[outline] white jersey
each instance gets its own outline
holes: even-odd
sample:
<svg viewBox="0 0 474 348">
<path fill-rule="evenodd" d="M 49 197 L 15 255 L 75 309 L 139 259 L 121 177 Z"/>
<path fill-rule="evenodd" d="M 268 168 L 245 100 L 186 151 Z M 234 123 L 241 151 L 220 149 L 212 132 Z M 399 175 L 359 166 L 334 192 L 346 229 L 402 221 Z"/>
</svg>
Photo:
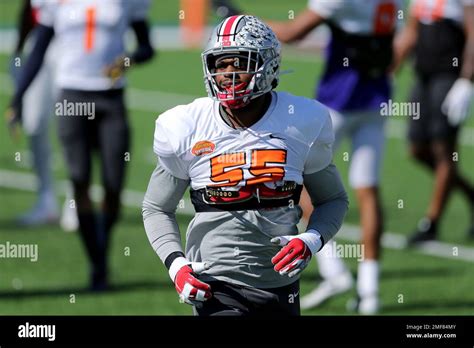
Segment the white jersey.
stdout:
<svg viewBox="0 0 474 348">
<path fill-rule="evenodd" d="M 208 97 L 197 99 L 190 104 L 176 107 L 160 115 L 156 122 L 154 150 L 162 167 L 174 176 L 189 181 L 191 186 L 191 199 L 197 213 L 190 223 L 186 235 L 186 257 L 193 262 L 209 261 L 214 265 L 201 276 L 204 282 L 208 277 L 239 284 L 261 288 L 273 288 L 288 285 L 297 279 L 283 277 L 274 271 L 271 258 L 281 249 L 270 242 L 273 237 L 297 234 L 297 224 L 301 216 L 299 205 L 281 204 L 288 196 L 282 197 L 286 192 L 271 188 L 280 181 L 294 181 L 302 185 L 304 174 L 310 174 L 326 168 L 332 160 L 332 145 L 334 138 L 328 109 L 317 101 L 280 92 L 272 92 L 272 100 L 267 112 L 258 122 L 248 128 L 234 129 L 226 124 L 219 113 L 219 103 Z M 219 191 L 224 194 L 222 199 L 232 199 L 230 213 L 221 205 L 214 211 L 215 205 L 199 198 L 202 192 L 215 185 L 211 191 Z M 228 193 L 237 196 L 244 195 L 248 200 L 236 202 Z M 257 206 L 249 207 L 251 201 L 258 200 Z M 155 188 L 159 192 L 170 188 Z M 270 210 L 266 204 L 275 204 Z"/>
<path fill-rule="evenodd" d="M 271 190 L 282 183 L 290 181 L 300 185 L 303 183 L 303 174 L 314 173 L 328 166 L 332 159 L 332 144 L 334 137 L 328 109 L 317 101 L 295 96 L 282 92 L 272 92 L 272 100 L 268 111 L 256 124 L 244 129 L 235 129 L 226 124 L 219 113 L 219 103 L 209 98 L 200 98 L 189 104 L 176 107 L 164 113 L 157 119 L 154 140 L 154 151 L 159 156 L 161 164 L 176 177 L 190 180 L 192 190 L 198 190 L 209 186 L 231 191 L 254 185 L 264 185 Z"/>
<path fill-rule="evenodd" d="M 59 53 L 56 59 L 58 67 L 57 74 L 57 82 L 59 87 L 81 90 L 104 90 L 123 87 L 125 82 L 123 78 L 115 82 L 105 75 L 105 68 L 116 60 L 120 56 L 125 54 L 124 35 L 131 22 L 144 19 L 149 6 L 149 0 L 71 0 L 67 1 L 55 0 L 39 1 L 38 21 L 43 25 L 54 28 Z"/>
<path fill-rule="evenodd" d="M 308 4 L 308 8 L 327 20 L 329 20 L 346 32 L 354 34 L 368 35 L 375 34 L 387 34 L 393 32 L 397 24 L 397 11 L 400 7 L 400 0 L 394 0 L 309 0 Z"/>
<path fill-rule="evenodd" d="M 474 0 L 411 0 L 411 12 L 416 19 L 425 24 L 430 24 L 439 19 L 450 19 L 463 24 L 464 16 L 464 6 L 474 6 Z"/>
</svg>

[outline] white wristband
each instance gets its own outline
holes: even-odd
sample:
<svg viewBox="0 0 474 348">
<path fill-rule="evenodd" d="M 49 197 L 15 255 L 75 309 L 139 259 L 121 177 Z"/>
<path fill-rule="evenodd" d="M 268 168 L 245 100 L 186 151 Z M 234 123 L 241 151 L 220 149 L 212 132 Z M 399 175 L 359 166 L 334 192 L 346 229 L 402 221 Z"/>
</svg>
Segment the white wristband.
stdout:
<svg viewBox="0 0 474 348">
<path fill-rule="evenodd" d="M 309 229 L 304 233 L 298 235 L 297 237 L 304 241 L 305 243 L 308 247 L 313 255 L 321 249 L 323 245 L 322 242 L 321 234 L 317 231 L 313 229 Z"/>
<path fill-rule="evenodd" d="M 169 275 L 172 281 L 174 282 L 176 277 L 176 275 L 180 269 L 184 266 L 191 264 L 190 260 L 189 262 L 185 257 L 177 257 L 172 263 L 169 269 Z"/>
</svg>

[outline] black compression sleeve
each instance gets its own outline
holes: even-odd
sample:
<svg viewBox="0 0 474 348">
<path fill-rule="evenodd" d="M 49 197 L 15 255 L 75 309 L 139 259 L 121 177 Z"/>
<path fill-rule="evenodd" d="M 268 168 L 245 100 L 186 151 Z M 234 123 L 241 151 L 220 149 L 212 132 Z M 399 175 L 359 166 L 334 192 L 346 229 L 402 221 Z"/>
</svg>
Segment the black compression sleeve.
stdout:
<svg viewBox="0 0 474 348">
<path fill-rule="evenodd" d="M 22 98 L 25 92 L 39 71 L 41 67 L 47 48 L 54 34 L 53 28 L 42 25 L 38 25 L 35 29 L 35 38 L 36 40 L 33 49 L 29 55 L 27 60 L 19 75 L 17 87 L 12 102 L 13 106 L 18 107 L 21 103 Z"/>
<path fill-rule="evenodd" d="M 144 20 L 139 20 L 141 21 L 136 21 L 131 24 L 133 30 L 137 38 L 138 46 L 136 50 L 132 56 L 132 61 L 135 63 L 142 63 L 152 58 L 154 54 L 154 50 L 150 43 L 148 23 Z"/>
<path fill-rule="evenodd" d="M 23 0 L 23 7 L 20 13 L 18 24 L 18 40 L 16 45 L 15 52 L 19 54 L 23 49 L 24 44 L 27 36 L 31 32 L 35 25 L 32 14 L 32 9 L 30 0 Z"/>
</svg>

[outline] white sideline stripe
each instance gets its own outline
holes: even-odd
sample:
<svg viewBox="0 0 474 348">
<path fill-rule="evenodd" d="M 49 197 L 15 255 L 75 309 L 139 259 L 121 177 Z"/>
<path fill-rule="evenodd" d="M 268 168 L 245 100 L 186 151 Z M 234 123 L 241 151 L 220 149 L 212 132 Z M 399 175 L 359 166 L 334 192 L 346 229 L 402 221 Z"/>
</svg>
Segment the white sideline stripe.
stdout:
<svg viewBox="0 0 474 348">
<path fill-rule="evenodd" d="M 444 258 L 474 262 L 474 248 L 467 247 L 436 241 L 431 241 L 415 250 L 423 254 Z M 26 191 L 36 191 L 36 177 L 32 174 L 8 170 L 0 170 L 0 186 L 12 189 L 16 189 Z M 406 238 L 401 235 L 389 232 L 384 232 L 381 243 L 384 248 L 400 250 L 404 249 L 406 244 Z M 122 204 L 129 207 L 136 207 L 140 208 L 142 204 L 144 193 L 132 190 L 124 189 L 122 196 Z M 341 239 L 357 242 L 360 240 L 360 228 L 354 225 L 344 224 L 337 236 Z M 185 199 L 183 208 L 178 207 L 177 213 L 190 216 L 194 215 L 194 210 L 189 199 Z M 92 185 L 91 194 L 94 200 L 99 200 L 102 195 L 102 187 L 98 185 Z M 59 194 L 65 196 L 66 189 L 69 184 L 65 179 L 58 182 L 58 188 Z M 454 255 L 454 248 L 457 248 L 457 256 Z"/>
<path fill-rule="evenodd" d="M 175 93 L 152 90 L 146 90 L 134 88 L 127 88 L 126 93 L 127 103 L 131 109 L 154 113 L 152 117 L 157 117 L 160 112 L 182 104 L 188 104 L 197 98 L 204 97 L 204 95 L 199 96 L 187 94 Z M 407 120 L 395 119 L 393 117 L 388 119 L 388 124 L 386 128 L 388 138 L 401 139 L 406 139 L 407 129 Z M 463 127 L 460 136 L 460 144 L 464 146 L 474 146 L 474 127 Z M 12 95 L 12 88 L 9 75 L 0 72 L 0 77 L 5 83 L 0 84 L 0 94 Z"/>
<path fill-rule="evenodd" d="M 187 48 L 185 43 L 182 38 L 180 26 L 158 25 L 152 25 L 150 32 L 150 39 L 153 47 L 159 51 L 183 49 Z M 306 38 L 302 40 L 296 45 L 288 46 L 288 51 L 293 52 L 296 47 L 307 50 L 324 49 L 329 38 L 330 30 L 324 26 L 320 26 L 309 34 Z M 3 38 L 0 41 L 0 53 L 6 54 L 10 55 L 13 51 L 17 41 L 18 34 L 16 28 L 12 26 L 13 27 L 0 29 L 0 36 Z M 126 47 L 132 49 L 135 43 L 134 35 L 129 30 L 125 38 Z M 203 37 L 202 48 L 206 43 L 207 39 L 214 28 L 213 26 L 207 26 Z M 293 55 L 300 60 L 307 60 L 310 62 L 314 61 L 314 55 L 310 55 L 306 54 L 301 57 L 296 54 Z"/>
<path fill-rule="evenodd" d="M 35 175 L 28 173 L 0 169 L 0 187 L 25 191 L 35 192 L 37 188 Z M 121 201 L 125 206 L 132 207 L 141 207 L 144 196 L 144 192 L 142 192 L 124 189 L 122 194 Z M 103 188 L 99 185 L 91 185 L 91 195 L 94 201 L 100 200 L 103 195 Z M 66 180 L 59 180 L 56 184 L 58 194 L 66 197 L 66 190 L 70 183 Z M 194 211 L 190 201 L 185 200 L 184 208 L 178 207 L 177 212 L 186 215 L 193 215 Z"/>
<path fill-rule="evenodd" d="M 206 95 L 198 96 L 190 95 L 166 92 L 151 90 L 147 90 L 132 88 L 127 88 L 126 96 L 127 98 L 127 104 L 133 109 L 144 111 L 150 111 L 154 113 L 158 116 L 159 112 L 169 109 L 178 105 L 186 104 L 190 103 L 197 98 L 203 97 Z"/>
<path fill-rule="evenodd" d="M 436 241 L 429 241 L 419 246 L 416 250 L 424 254 L 439 257 L 458 260 L 459 259 L 470 262 L 474 262 L 474 248 L 466 247 L 448 243 Z M 401 235 L 389 232 L 384 232 L 381 241 L 383 247 L 398 250 L 405 249 L 406 243 L 406 237 Z M 354 242 L 360 241 L 360 228 L 357 226 L 344 224 L 340 231 L 338 232 L 337 237 Z M 456 250 L 457 255 L 454 254 Z"/>
</svg>

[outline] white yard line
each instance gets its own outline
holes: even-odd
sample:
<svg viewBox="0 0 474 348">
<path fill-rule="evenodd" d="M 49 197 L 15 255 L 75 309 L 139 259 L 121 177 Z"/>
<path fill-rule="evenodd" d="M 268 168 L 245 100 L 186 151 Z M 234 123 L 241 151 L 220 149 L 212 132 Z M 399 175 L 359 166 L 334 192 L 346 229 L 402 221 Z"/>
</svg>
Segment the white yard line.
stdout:
<svg viewBox="0 0 474 348">
<path fill-rule="evenodd" d="M 458 260 L 459 259 L 470 262 L 474 262 L 474 248 L 436 241 L 431 241 L 419 246 L 416 250 L 424 254 L 438 257 Z M 405 249 L 406 245 L 406 237 L 399 234 L 393 233 L 387 231 L 383 233 L 382 240 L 382 245 L 384 248 L 400 250 Z M 342 239 L 357 242 L 360 240 L 360 229 L 358 226 L 345 224 L 338 233 L 337 236 Z"/>
<path fill-rule="evenodd" d="M 470 262 L 474 262 L 474 248 L 441 242 L 436 241 L 432 241 L 415 250 L 423 254 L 437 257 Z M 32 192 L 36 190 L 35 178 L 32 174 L 8 170 L 0 170 L 0 187 Z M 386 231 L 383 236 L 382 241 L 382 245 L 384 248 L 400 250 L 404 249 L 406 244 L 406 238 L 402 235 Z M 143 192 L 125 189 L 122 196 L 122 203 L 126 206 L 131 207 L 140 208 L 144 196 Z M 354 242 L 358 242 L 360 238 L 360 230 L 358 226 L 345 224 L 338 234 L 338 238 Z M 178 207 L 177 213 L 190 216 L 194 214 L 194 210 L 190 201 L 186 198 L 182 208 Z M 102 188 L 98 185 L 92 185 L 92 196 L 97 200 L 102 196 Z M 58 182 L 58 190 L 60 195 L 65 195 L 68 182 L 64 180 Z"/>
</svg>

